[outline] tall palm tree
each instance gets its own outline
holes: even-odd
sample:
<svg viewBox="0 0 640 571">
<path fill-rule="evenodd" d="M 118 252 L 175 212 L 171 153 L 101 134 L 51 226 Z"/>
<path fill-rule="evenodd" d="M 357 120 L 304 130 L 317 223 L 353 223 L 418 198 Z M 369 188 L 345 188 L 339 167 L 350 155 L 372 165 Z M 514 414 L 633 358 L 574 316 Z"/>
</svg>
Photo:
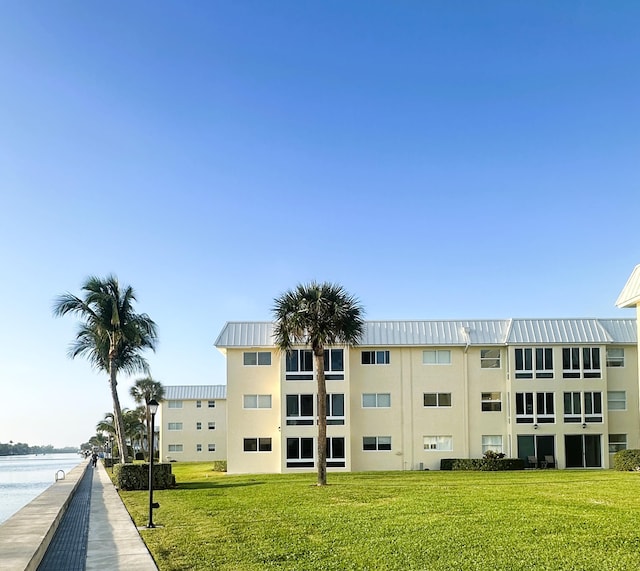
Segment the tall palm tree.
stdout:
<svg viewBox="0 0 640 571">
<path fill-rule="evenodd" d="M 121 463 L 128 461 L 125 433 L 117 387 L 117 376 L 119 372 L 130 374 L 141 372 L 148 374 L 149 369 L 148 364 L 141 354 L 144 349 L 156 350 L 157 332 L 156 324 L 145 314 L 135 314 L 133 303 L 137 300 L 134 291 L 130 286 L 120 286 L 117 277 L 111 275 L 104 279 L 93 276 L 88 278 L 83 285 L 84 299 L 66 292 L 55 300 L 53 311 L 56 316 L 74 314 L 81 320 L 76 337 L 69 350 L 69 357 L 85 356 L 94 367 L 108 373 L 113 404 L 116 433 Z"/>
<path fill-rule="evenodd" d="M 274 338 L 279 350 L 290 351 L 294 345 L 309 345 L 313 351 L 317 380 L 318 435 L 317 447 L 318 469 L 318 486 L 326 485 L 326 425 L 326 388 L 324 362 L 324 347 L 339 344 L 352 345 L 359 341 L 364 330 L 363 309 L 358 300 L 346 292 L 340 285 L 328 283 L 318 283 L 314 281 L 308 284 L 300 284 L 294 289 L 286 292 L 274 300 L 273 312 L 275 319 Z"/>
<path fill-rule="evenodd" d="M 154 437 L 151 433 L 151 418 L 148 407 L 149 402 L 154 399 L 159 403 L 164 397 L 164 387 L 161 382 L 153 380 L 151 376 L 137 379 L 134 384 L 130 389 L 130 394 L 137 404 L 144 405 L 145 410 L 144 413 L 146 425 L 147 445 L 152 441 L 149 439 Z"/>
</svg>

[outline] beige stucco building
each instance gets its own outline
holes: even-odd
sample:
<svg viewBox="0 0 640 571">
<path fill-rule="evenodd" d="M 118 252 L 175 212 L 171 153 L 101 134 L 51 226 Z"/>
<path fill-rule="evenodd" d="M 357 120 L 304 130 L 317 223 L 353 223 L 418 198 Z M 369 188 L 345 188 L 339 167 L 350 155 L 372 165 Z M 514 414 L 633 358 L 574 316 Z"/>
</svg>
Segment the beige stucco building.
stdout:
<svg viewBox="0 0 640 571">
<path fill-rule="evenodd" d="M 160 460 L 164 462 L 177 461 L 202 461 L 225 460 L 227 455 L 226 440 L 227 413 L 225 385 L 214 385 L 210 386 L 165 386 L 165 396 L 161 403 L 157 417 L 159 432 L 159 440 Z"/>
<path fill-rule="evenodd" d="M 623 448 L 640 448 L 640 408 L 638 358 L 638 318 L 614 319 L 524 319 L 432 321 L 368 321 L 358 347 L 332 347 L 326 350 L 328 466 L 333 471 L 404 470 L 439 469 L 442 458 L 480 458 L 488 449 L 524 459 L 529 466 L 554 466 L 560 468 L 608 468 L 613 453 Z M 227 458 L 229 473 L 284 473 L 316 470 L 316 386 L 313 360 L 309 348 L 299 347 L 287 355 L 273 345 L 273 324 L 268 322 L 230 322 L 225 325 L 214 345 L 227 356 L 227 387 L 170 387 L 162 407 L 161 447 L 163 459 L 196 460 Z M 616 304 L 622 308 L 640 307 L 640 265 L 630 277 Z M 216 428 L 215 441 L 196 402 L 215 400 Z M 213 442 L 215 451 L 208 453 L 208 443 Z"/>
<path fill-rule="evenodd" d="M 640 407 L 638 389 L 638 357 L 636 319 L 534 319 L 449 321 L 367 321 L 362 342 L 356 347 L 331 347 L 326 353 L 328 408 L 328 469 L 347 471 L 439 469 L 441 459 L 479 457 L 489 450 L 557 466 L 607 468 L 611 453 L 626 447 L 640 448 Z M 227 323 L 215 343 L 227 357 L 227 456 L 229 473 L 272 472 L 294 472 L 315 469 L 316 407 L 315 373 L 310 351 L 302 346 L 289 355 L 278 352 L 272 342 L 272 323 Z"/>
</svg>

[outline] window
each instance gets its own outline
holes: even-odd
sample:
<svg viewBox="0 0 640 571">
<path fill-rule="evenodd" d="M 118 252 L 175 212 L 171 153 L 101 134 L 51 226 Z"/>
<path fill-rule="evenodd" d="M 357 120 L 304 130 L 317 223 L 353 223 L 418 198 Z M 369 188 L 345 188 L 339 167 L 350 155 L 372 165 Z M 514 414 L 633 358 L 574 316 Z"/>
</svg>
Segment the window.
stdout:
<svg viewBox="0 0 640 571">
<path fill-rule="evenodd" d="M 578 392 L 564 392 L 564 422 L 567 423 L 582 422 L 581 415 L 581 394 Z"/>
<path fill-rule="evenodd" d="M 215 452 L 216 448 L 216 447 L 215 443 L 211 443 L 209 444 L 208 445 L 208 452 Z"/>
<path fill-rule="evenodd" d="M 243 400 L 243 407 L 246 409 L 271 409 L 272 405 L 272 395 L 265 395 L 251 394 L 249 395 L 244 395 Z"/>
<path fill-rule="evenodd" d="M 515 379 L 533 379 L 533 352 L 532 348 L 515 348 Z"/>
<path fill-rule="evenodd" d="M 391 451 L 391 436 L 364 436 L 363 439 L 363 451 Z"/>
<path fill-rule="evenodd" d="M 287 458 L 286 466 L 296 468 L 306 468 L 314 466 L 314 443 L 313 438 L 287 438 L 286 444 L 287 448 L 286 450 Z"/>
<path fill-rule="evenodd" d="M 516 423 L 533 423 L 534 405 L 534 393 L 516 393 Z"/>
<path fill-rule="evenodd" d="M 214 430 L 216 426 L 215 423 L 216 422 L 208 422 L 208 429 L 210 430 Z"/>
<path fill-rule="evenodd" d="M 202 423 L 200 422 L 196 422 L 196 430 L 201 430 L 202 428 Z"/>
<path fill-rule="evenodd" d="M 453 451 L 452 440 L 452 436 L 423 436 L 423 446 L 425 451 Z"/>
<path fill-rule="evenodd" d="M 482 435 L 482 453 L 484 454 L 490 450 L 497 453 L 503 453 L 502 435 Z"/>
<path fill-rule="evenodd" d="M 582 351 L 577 347 L 565 348 L 562 349 L 563 353 L 563 378 L 601 378 L 600 351 L 598 347 L 583 347 Z"/>
<path fill-rule="evenodd" d="M 287 351 L 285 359 L 286 363 L 286 380 L 313 380 L 313 354 L 311 350 L 301 349 L 295 349 L 293 350 Z"/>
<path fill-rule="evenodd" d="M 424 407 L 451 407 L 451 393 L 423 393 L 423 399 Z"/>
<path fill-rule="evenodd" d="M 327 425 L 345 425 L 344 394 L 327 394 L 326 414 L 327 416 Z"/>
<path fill-rule="evenodd" d="M 501 392 L 482 392 L 481 395 L 481 410 L 484 412 L 497 412 L 501 411 Z"/>
<path fill-rule="evenodd" d="M 555 423 L 554 402 L 554 394 L 551 392 L 543 392 L 539 393 L 536 393 L 536 423 Z"/>
<path fill-rule="evenodd" d="M 169 444 L 168 447 L 168 451 L 171 452 L 183 452 L 183 445 L 181 444 Z"/>
<path fill-rule="evenodd" d="M 182 400 L 168 400 L 168 408 L 171 409 L 178 409 L 182 408 L 183 404 Z"/>
<path fill-rule="evenodd" d="M 362 404 L 363 408 L 390 408 L 390 393 L 364 393 L 362 396 Z"/>
<path fill-rule="evenodd" d="M 624 348 L 607 348 L 606 353 L 606 367 L 624 367 Z"/>
<path fill-rule="evenodd" d="M 314 394 L 295 394 L 293 395 L 286 395 L 286 425 L 314 425 Z"/>
<path fill-rule="evenodd" d="M 480 364 L 481 368 L 497 369 L 501 368 L 501 354 L 500 349 L 481 349 Z"/>
<path fill-rule="evenodd" d="M 609 411 L 616 410 L 626 410 L 626 391 L 607 391 L 607 407 Z"/>
<path fill-rule="evenodd" d="M 183 423 L 181 422 L 169 422 L 168 425 L 168 430 L 182 430 L 183 428 Z"/>
<path fill-rule="evenodd" d="M 423 364 L 431 365 L 438 364 L 451 364 L 451 350 L 424 350 L 423 353 Z"/>
<path fill-rule="evenodd" d="M 202 402 L 201 400 L 197 400 L 196 403 L 196 408 L 201 408 L 202 406 Z"/>
<path fill-rule="evenodd" d="M 554 378 L 553 367 L 553 352 L 552 348 L 544 348 L 540 347 L 535 350 L 536 371 L 535 376 L 541 379 L 550 378 Z"/>
<path fill-rule="evenodd" d="M 244 438 L 243 448 L 244 452 L 272 452 L 272 438 Z"/>
<path fill-rule="evenodd" d="M 608 445 L 610 455 L 621 450 L 627 450 L 627 434 L 609 434 L 609 443 Z"/>
<path fill-rule="evenodd" d="M 246 366 L 271 366 L 271 352 L 253 351 L 249 352 L 243 352 L 243 364 Z"/>
<path fill-rule="evenodd" d="M 216 404 L 216 401 L 214 400 L 209 400 L 208 403 L 208 408 L 215 408 Z"/>
<path fill-rule="evenodd" d="M 344 371 L 344 354 L 343 349 L 324 349 L 324 363 L 325 371 Z"/>
<path fill-rule="evenodd" d="M 202 452 L 202 444 L 196 444 L 196 452 Z"/>
<path fill-rule="evenodd" d="M 369 365 L 390 364 L 390 352 L 384 350 L 382 351 L 361 351 L 361 363 L 365 365 Z"/>
<path fill-rule="evenodd" d="M 344 437 L 331 437 L 327 439 L 327 445 L 326 449 L 327 457 L 327 467 L 345 467 L 345 441 Z"/>
<path fill-rule="evenodd" d="M 585 422 L 603 422 L 602 409 L 602 396 L 600 392 L 584 392 L 584 406 Z"/>
</svg>

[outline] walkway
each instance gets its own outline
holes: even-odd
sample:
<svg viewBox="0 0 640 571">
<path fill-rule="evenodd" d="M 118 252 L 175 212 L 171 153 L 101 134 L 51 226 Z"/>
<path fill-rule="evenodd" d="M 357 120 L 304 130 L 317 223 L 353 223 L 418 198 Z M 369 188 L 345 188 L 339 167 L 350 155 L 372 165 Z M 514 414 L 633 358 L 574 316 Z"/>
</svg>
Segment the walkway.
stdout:
<svg viewBox="0 0 640 571">
<path fill-rule="evenodd" d="M 159 571 L 140 536 L 138 531 L 103 466 L 100 461 L 95 469 L 89 467 L 83 480 L 79 485 L 41 564 L 37 571 L 95 571 L 115 570 Z"/>
</svg>

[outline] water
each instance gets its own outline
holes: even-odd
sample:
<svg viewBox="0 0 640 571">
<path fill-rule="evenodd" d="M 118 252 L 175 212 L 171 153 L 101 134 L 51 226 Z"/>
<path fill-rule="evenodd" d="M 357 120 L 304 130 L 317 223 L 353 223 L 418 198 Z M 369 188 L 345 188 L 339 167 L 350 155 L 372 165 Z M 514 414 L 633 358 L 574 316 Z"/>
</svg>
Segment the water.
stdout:
<svg viewBox="0 0 640 571">
<path fill-rule="evenodd" d="M 29 503 L 55 482 L 55 475 L 58 470 L 64 470 L 65 474 L 80 463 L 82 459 L 79 454 L 72 453 L 67 454 L 27 455 L 0 456 L 0 523 L 4 522 L 25 505 Z"/>
</svg>

